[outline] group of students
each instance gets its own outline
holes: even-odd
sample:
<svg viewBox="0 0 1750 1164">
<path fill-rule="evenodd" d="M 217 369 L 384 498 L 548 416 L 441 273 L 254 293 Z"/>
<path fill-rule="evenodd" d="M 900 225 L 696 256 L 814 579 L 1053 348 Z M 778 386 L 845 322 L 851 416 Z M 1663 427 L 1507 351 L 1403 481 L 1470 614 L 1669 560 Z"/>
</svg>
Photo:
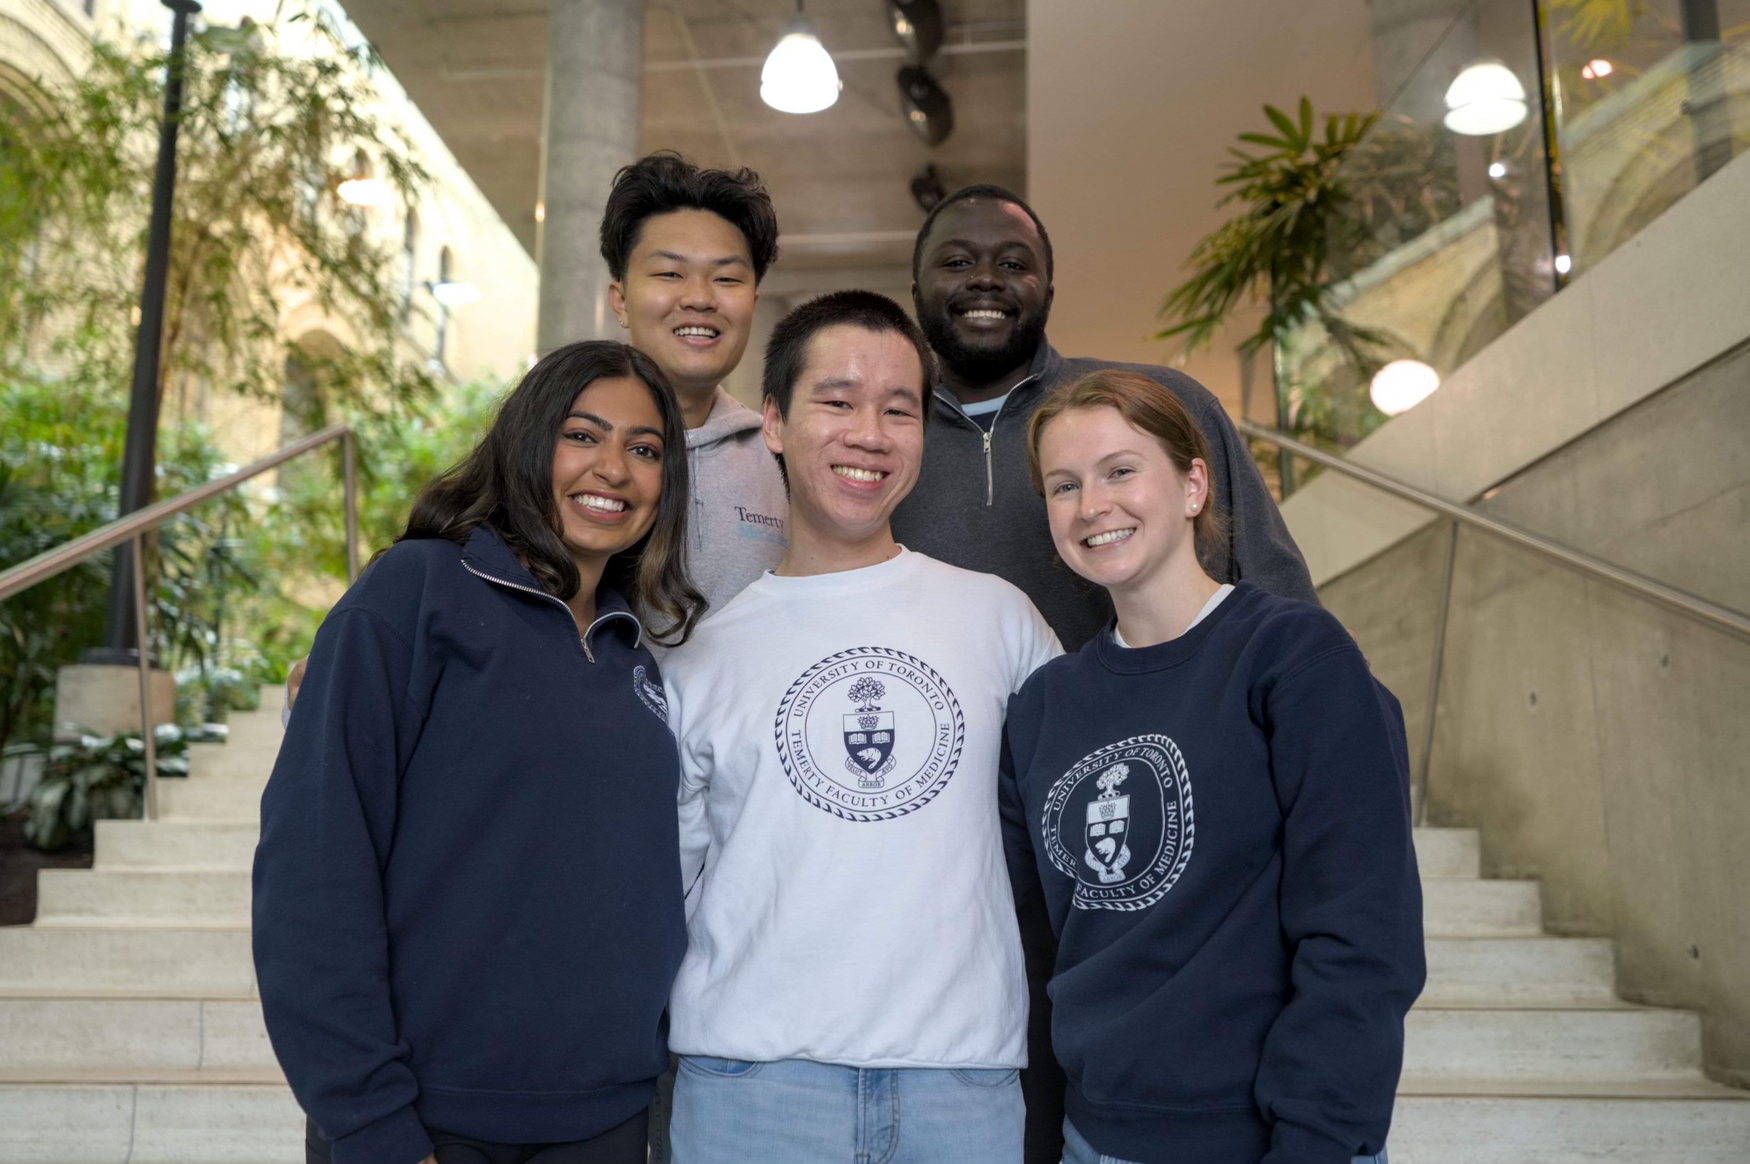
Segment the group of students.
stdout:
<svg viewBox="0 0 1750 1164">
<path fill-rule="evenodd" d="M 777 221 L 759 180 L 657 154 L 618 176 L 601 228 L 613 310 L 631 342 L 578 342 L 542 357 L 508 396 L 478 447 L 416 499 L 406 529 L 336 605 L 318 634 L 266 793 L 254 877 L 254 957 L 269 1035 L 308 1121 L 307 1160 L 340 1164 L 750 1164 L 1383 1162 L 1407 1012 L 1425 975 L 1401 713 L 1340 624 L 1323 612 L 1264 485 L 1213 396 L 1176 371 L 1063 359 L 1043 339 L 1051 298 L 1050 238 L 1024 201 L 996 187 L 969 187 L 939 205 L 920 228 L 913 266 L 915 319 L 882 295 L 840 291 L 798 306 L 771 333 L 757 414 L 719 387 L 746 350 L 759 281 L 776 255 Z"/>
</svg>

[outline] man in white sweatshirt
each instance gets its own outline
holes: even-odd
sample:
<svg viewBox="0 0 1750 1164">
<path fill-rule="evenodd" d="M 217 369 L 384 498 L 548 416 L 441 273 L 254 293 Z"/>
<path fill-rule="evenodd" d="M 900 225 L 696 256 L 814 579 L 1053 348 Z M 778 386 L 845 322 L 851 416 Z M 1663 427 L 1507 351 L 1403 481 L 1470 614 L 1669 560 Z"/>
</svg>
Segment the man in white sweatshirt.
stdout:
<svg viewBox="0 0 1750 1164">
<path fill-rule="evenodd" d="M 839 292 L 800 306 L 773 331 L 764 374 L 763 443 L 780 457 L 791 495 L 786 556 L 716 614 L 664 662 L 671 720 L 682 754 L 681 851 L 689 879 L 689 948 L 671 998 L 671 1046 L 681 1057 L 672 1128 L 676 1164 L 1020 1161 L 1024 1110 L 1015 1070 L 1025 1063 L 1026 982 L 999 832 L 996 784 L 1005 703 L 1031 672 L 1061 648 L 1026 596 L 1001 579 L 948 566 L 894 543 L 888 518 L 918 477 L 933 369 L 925 339 L 897 303 L 866 292 Z"/>
</svg>

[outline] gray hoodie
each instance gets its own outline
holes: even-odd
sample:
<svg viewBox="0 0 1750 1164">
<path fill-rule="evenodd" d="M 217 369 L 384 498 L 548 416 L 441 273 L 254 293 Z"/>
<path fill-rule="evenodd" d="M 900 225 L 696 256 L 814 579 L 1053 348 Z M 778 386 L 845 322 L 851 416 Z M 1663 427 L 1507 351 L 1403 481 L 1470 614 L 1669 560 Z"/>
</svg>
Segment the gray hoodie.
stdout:
<svg viewBox="0 0 1750 1164">
<path fill-rule="evenodd" d="M 1308 571 L 1245 445 L 1215 396 L 1191 378 L 1172 368 L 1064 357 L 1042 342 L 1028 378 L 1012 389 L 987 433 L 968 417 L 952 394 L 938 387 L 918 484 L 893 515 L 894 536 L 905 546 L 961 568 L 997 574 L 1027 593 L 1069 652 L 1081 648 L 1113 615 L 1107 592 L 1072 573 L 1058 558 L 1049 531 L 1044 501 L 1030 486 L 1025 438 L 1028 418 L 1051 390 L 1103 367 L 1139 373 L 1169 388 L 1186 406 L 1210 443 L 1212 492 L 1229 527 L 1228 543 L 1217 548 L 1210 572 L 1219 583 L 1247 580 L 1279 596 L 1317 602 Z"/>
<path fill-rule="evenodd" d="M 709 417 L 703 425 L 686 433 L 691 499 L 687 553 L 688 569 L 713 610 L 721 609 L 731 598 L 781 560 L 787 549 L 788 499 L 775 458 L 763 444 L 760 415 L 741 404 L 719 386 Z"/>
</svg>

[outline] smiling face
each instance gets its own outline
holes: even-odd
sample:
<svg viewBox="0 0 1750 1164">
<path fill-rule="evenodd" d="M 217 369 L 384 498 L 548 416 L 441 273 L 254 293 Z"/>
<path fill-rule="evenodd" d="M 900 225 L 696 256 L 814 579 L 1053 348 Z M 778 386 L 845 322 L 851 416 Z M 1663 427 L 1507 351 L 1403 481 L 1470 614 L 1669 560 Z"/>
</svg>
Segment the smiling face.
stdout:
<svg viewBox="0 0 1750 1164">
<path fill-rule="evenodd" d="M 858 544 L 887 535 L 887 522 L 894 508 L 915 484 L 921 462 L 924 428 L 924 374 L 918 352 L 902 333 L 876 331 L 841 323 L 823 328 L 808 341 L 808 356 L 791 392 L 787 417 L 770 396 L 764 402 L 764 431 L 767 448 L 783 457 L 790 492 L 792 524 L 840 545 Z"/>
<path fill-rule="evenodd" d="M 557 438 L 552 462 L 552 485 L 562 527 L 561 540 L 580 565 L 604 563 L 608 557 L 634 546 L 650 529 L 656 517 L 661 493 L 664 446 L 662 417 L 648 387 L 633 377 L 597 379 L 575 397 Z"/>
<path fill-rule="evenodd" d="M 1052 298 L 1042 240 L 1032 221 L 1020 207 L 992 198 L 974 197 L 950 205 L 933 222 L 922 249 L 913 292 L 917 318 L 946 373 L 967 387 L 996 382 L 1029 364 L 1042 341 Z"/>
<path fill-rule="evenodd" d="M 1115 407 L 1101 406 L 1070 408 L 1048 422 L 1038 436 L 1039 463 L 1053 540 L 1063 561 L 1083 577 L 1116 592 L 1150 587 L 1186 567 L 1197 568 L 1193 519 L 1208 501 L 1208 469 L 1201 459 L 1192 460 L 1190 472 L 1180 473 L 1159 440 L 1131 425 Z"/>
<path fill-rule="evenodd" d="M 645 221 L 627 263 L 625 280 L 609 284 L 609 306 L 629 330 L 629 342 L 655 360 L 683 399 L 706 397 L 740 362 L 749 339 L 757 295 L 753 264 L 747 241 L 733 224 L 710 211 L 687 209 L 654 216 Z"/>
</svg>

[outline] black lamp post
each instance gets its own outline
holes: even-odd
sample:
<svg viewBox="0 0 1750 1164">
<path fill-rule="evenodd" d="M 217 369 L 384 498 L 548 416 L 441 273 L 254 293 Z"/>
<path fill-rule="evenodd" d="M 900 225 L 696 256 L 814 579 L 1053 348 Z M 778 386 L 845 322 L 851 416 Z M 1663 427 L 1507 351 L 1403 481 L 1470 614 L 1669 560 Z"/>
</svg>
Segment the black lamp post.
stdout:
<svg viewBox="0 0 1750 1164">
<path fill-rule="evenodd" d="M 154 180 L 127 429 L 124 448 L 118 517 L 150 504 L 154 485 L 162 342 L 166 301 L 173 195 L 188 18 L 202 10 L 197 0 L 160 0 L 174 14 L 170 49 L 166 70 L 164 112 Z M 135 625 L 132 567 L 133 543 L 125 543 L 114 550 L 104 645 L 83 654 L 81 662 L 135 666 L 143 629 Z"/>
</svg>

